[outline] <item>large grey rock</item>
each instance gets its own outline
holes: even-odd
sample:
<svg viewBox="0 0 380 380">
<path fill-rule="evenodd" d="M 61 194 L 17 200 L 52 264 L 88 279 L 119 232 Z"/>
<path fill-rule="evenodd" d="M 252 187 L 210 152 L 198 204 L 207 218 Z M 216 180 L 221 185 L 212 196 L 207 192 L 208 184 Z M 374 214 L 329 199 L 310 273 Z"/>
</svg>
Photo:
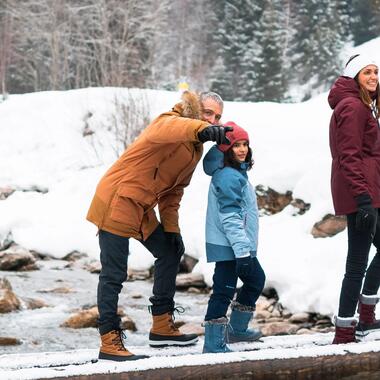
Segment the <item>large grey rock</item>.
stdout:
<svg viewBox="0 0 380 380">
<path fill-rule="evenodd" d="M 261 330 L 264 336 L 283 335 L 294 334 L 298 331 L 299 327 L 296 325 L 292 324 L 288 322 L 273 322 L 271 323 L 267 323 L 264 325 L 262 325 Z"/>
<path fill-rule="evenodd" d="M 10 282 L 5 278 L 0 279 L 0 313 L 8 313 L 13 311 L 18 310 L 21 308 L 21 302 L 13 291 Z"/>
<path fill-rule="evenodd" d="M 204 288 L 207 286 L 204 280 L 204 278 L 202 274 L 196 273 L 187 273 L 185 274 L 181 274 L 177 275 L 176 282 L 176 288 L 179 289 L 187 289 L 190 287 L 200 288 Z"/>
<path fill-rule="evenodd" d="M 296 313 L 292 315 L 289 319 L 289 322 L 294 323 L 304 323 L 309 321 L 310 320 L 310 316 L 309 313 L 303 312 L 299 313 Z"/>
<path fill-rule="evenodd" d="M 91 273 L 99 274 L 101 271 L 101 265 L 100 261 L 96 260 L 97 261 L 92 261 L 88 263 L 84 264 L 83 268 Z"/>
<path fill-rule="evenodd" d="M 99 314 L 97 306 L 92 307 L 78 312 L 69 317 L 66 321 L 61 324 L 61 327 L 67 327 L 77 329 L 82 328 L 97 327 L 97 321 Z M 129 317 L 129 321 L 126 319 L 124 319 L 124 324 L 123 328 L 128 330 L 128 327 L 133 328 L 133 324 L 130 323 L 131 319 Z M 120 307 L 117 312 L 119 316 L 123 317 L 126 315 Z M 135 329 L 137 328 L 134 326 Z M 131 331 L 137 331 L 133 330 Z"/>
<path fill-rule="evenodd" d="M 13 245 L 4 251 L 0 251 L 0 270 L 9 271 L 17 271 L 34 270 L 38 269 L 37 265 L 35 264 L 36 260 L 34 256 L 26 249 L 17 245 Z"/>
<path fill-rule="evenodd" d="M 10 195 L 16 190 L 10 187 L 0 187 L 0 200 L 4 200 L 10 196 Z"/>
<path fill-rule="evenodd" d="M 180 263 L 179 272 L 182 273 L 191 273 L 193 269 L 199 260 L 185 253 L 182 258 Z"/>
<path fill-rule="evenodd" d="M 48 307 L 48 305 L 44 300 L 32 298 L 24 297 L 22 297 L 22 300 L 25 305 L 27 309 L 31 309 L 32 310 L 41 308 L 46 307 Z"/>
<path fill-rule="evenodd" d="M 287 191 L 286 193 L 282 194 L 269 187 L 261 185 L 256 186 L 256 191 L 258 206 L 260 213 L 266 215 L 270 215 L 275 214 L 281 211 L 288 205 L 289 205 L 292 200 L 292 191 Z"/>
<path fill-rule="evenodd" d="M 6 250 L 8 248 L 12 245 L 13 241 L 13 237 L 11 232 L 9 232 L 5 234 L 4 235 L 0 234 L 0 251 Z"/>
<path fill-rule="evenodd" d="M 311 233 L 314 238 L 320 238 L 329 237 L 333 236 L 342 231 L 346 228 L 347 224 L 346 217 L 344 216 L 335 216 L 330 214 L 326 214 L 322 220 L 314 224 L 313 229 L 312 227 Z"/>
<path fill-rule="evenodd" d="M 1 337 L 0 335 L 0 346 L 10 346 L 19 345 L 23 343 L 18 339 L 13 337 Z"/>
</svg>

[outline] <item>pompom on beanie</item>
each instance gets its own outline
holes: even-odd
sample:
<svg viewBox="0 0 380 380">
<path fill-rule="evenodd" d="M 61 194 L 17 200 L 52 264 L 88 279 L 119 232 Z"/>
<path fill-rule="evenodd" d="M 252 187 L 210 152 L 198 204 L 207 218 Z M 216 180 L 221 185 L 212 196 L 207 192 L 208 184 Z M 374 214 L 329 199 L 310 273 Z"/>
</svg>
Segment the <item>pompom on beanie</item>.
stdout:
<svg viewBox="0 0 380 380">
<path fill-rule="evenodd" d="M 369 65 L 373 65 L 378 66 L 377 62 L 372 58 L 363 54 L 358 54 L 358 55 L 351 57 L 346 66 L 344 70 L 342 75 L 348 77 L 353 78 L 365 67 Z"/>
<path fill-rule="evenodd" d="M 236 141 L 243 140 L 247 140 L 249 143 L 249 136 L 247 132 L 242 128 L 235 123 L 231 121 L 229 121 L 222 126 L 225 127 L 233 127 L 233 131 L 229 131 L 226 133 L 226 137 L 230 140 L 231 144 L 224 144 L 218 145 L 218 149 L 222 151 L 222 152 L 226 152 L 228 150 L 233 146 Z"/>
</svg>

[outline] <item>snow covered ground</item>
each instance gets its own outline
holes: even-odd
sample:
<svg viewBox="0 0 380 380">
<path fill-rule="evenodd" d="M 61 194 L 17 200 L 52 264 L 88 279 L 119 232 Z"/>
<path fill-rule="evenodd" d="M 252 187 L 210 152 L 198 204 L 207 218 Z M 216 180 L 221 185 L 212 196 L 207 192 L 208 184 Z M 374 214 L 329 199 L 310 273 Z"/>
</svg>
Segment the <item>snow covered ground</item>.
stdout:
<svg viewBox="0 0 380 380">
<path fill-rule="evenodd" d="M 45 92 L 11 96 L 0 104 L 0 187 L 9 186 L 21 189 L 0 203 L 0 239 L 11 232 L 15 241 L 22 246 L 60 258 L 75 249 L 98 259 L 96 228 L 84 219 L 98 180 L 116 158 L 114 137 L 109 129 L 115 104 L 115 95 L 120 99 L 140 94 L 139 90 L 104 88 L 90 88 L 63 92 Z M 331 113 L 324 93 L 304 103 L 293 104 L 226 102 L 223 121 L 233 120 L 249 131 L 254 152 L 255 165 L 249 176 L 253 184 L 264 184 L 280 192 L 293 191 L 293 196 L 311 204 L 311 209 L 303 215 L 293 216 L 293 209 L 290 205 L 280 213 L 272 216 L 265 216 L 260 219 L 259 258 L 267 274 L 267 286 L 275 287 L 284 305 L 292 311 L 315 311 L 329 315 L 336 311 L 339 288 L 343 274 L 346 251 L 346 232 L 341 233 L 332 238 L 314 239 L 310 233 L 312 226 L 325 215 L 333 212 L 329 186 L 330 166 L 330 154 L 328 144 L 328 126 Z M 211 285 L 213 266 L 204 262 L 204 221 L 209 180 L 199 164 L 190 186 L 186 189 L 180 211 L 180 222 L 187 252 L 200 260 L 195 270 L 204 274 L 207 282 Z M 148 90 L 142 92 L 149 104 L 151 118 L 171 108 L 179 98 L 179 93 Z M 130 264 L 134 268 L 146 268 L 153 264 L 152 256 L 137 242 L 132 242 Z M 360 51 L 379 52 L 380 37 L 361 46 Z M 34 187 L 48 189 L 47 193 L 22 191 Z M 83 131 L 86 126 L 96 133 L 83 137 Z M 207 142 L 205 152 L 212 145 Z"/>
<path fill-rule="evenodd" d="M 0 372 L 2 380 L 20 380 L 75 376 L 93 374 L 116 373 L 138 371 L 143 371 L 162 368 L 178 368 L 189 365 L 205 365 L 234 362 L 308 357 L 354 354 L 366 352 L 380 352 L 380 345 L 378 341 L 369 341 L 358 344 L 353 343 L 344 345 L 330 345 L 332 334 L 317 334 L 313 335 L 274 337 L 261 338 L 263 342 L 234 344 L 230 346 L 235 352 L 220 354 L 201 354 L 203 344 L 202 340 L 192 347 L 156 349 L 137 347 L 131 347 L 130 350 L 135 353 L 149 355 L 149 358 L 131 362 L 118 363 L 101 360 L 96 362 L 97 350 L 83 350 L 43 353 L 37 356 L 33 354 L 0 355 Z"/>
<path fill-rule="evenodd" d="M 59 258 L 74 250 L 84 252 L 94 258 L 98 258 L 96 228 L 84 220 L 97 181 L 116 158 L 117 143 L 110 129 L 116 96 L 120 100 L 129 96 L 139 97 L 142 92 L 149 104 L 151 118 L 168 109 L 180 98 L 178 93 L 148 90 L 144 91 L 108 88 L 90 88 L 73 91 L 13 95 L 0 104 L 0 187 L 11 186 L 19 189 L 7 199 L 0 202 L 0 240 L 11 233 L 15 241 L 22 246 Z M 314 311 L 331 315 L 336 311 L 338 295 L 343 272 L 347 246 L 345 231 L 332 238 L 314 239 L 310 233 L 313 224 L 333 211 L 329 188 L 330 158 L 328 143 L 328 126 L 331 113 L 324 93 L 304 103 L 292 104 L 226 102 L 223 121 L 233 120 L 249 131 L 254 152 L 255 165 L 250 174 L 251 183 L 269 186 L 280 192 L 293 191 L 293 196 L 311 204 L 311 209 L 303 215 L 294 216 L 291 205 L 277 215 L 261 217 L 260 225 L 259 257 L 267 275 L 267 286 L 276 287 L 283 305 L 292 311 Z M 97 350 L 82 350 L 37 354 L 0 355 L 0 373 L 2 379 L 28 379 L 96 373 L 117 372 L 200 364 L 291 357 L 329 355 L 343 355 L 349 352 L 380 351 L 379 342 L 367 342 L 342 346 L 325 346 L 332 338 L 331 334 L 316 335 L 310 336 L 268 337 L 250 352 L 235 352 L 223 355 L 200 355 L 202 341 L 193 347 L 180 350 L 187 355 L 175 357 L 179 350 L 168 349 L 157 352 L 143 346 L 131 348 L 136 353 L 151 353 L 157 357 L 130 363 L 94 363 L 64 366 L 69 363 L 83 363 L 97 357 Z M 180 212 L 182 231 L 188 253 L 201 260 L 194 270 L 204 274 L 210 285 L 213 267 L 204 261 L 204 221 L 209 180 L 199 164 L 190 186 L 186 189 Z M 137 269 L 148 268 L 154 260 L 138 242 L 132 242 L 131 249 L 130 266 Z M 361 52 L 376 53 L 380 63 L 380 37 L 354 49 L 349 53 Z M 0 331 L 7 331 L 6 319 L 0 319 Z M 83 137 L 83 130 L 87 127 L 96 133 Z M 53 308 L 59 314 L 68 304 Z M 20 317 L 28 324 L 28 313 Z M 47 193 L 27 190 L 46 189 Z M 209 142 L 205 147 L 206 152 L 210 146 Z"/>
</svg>

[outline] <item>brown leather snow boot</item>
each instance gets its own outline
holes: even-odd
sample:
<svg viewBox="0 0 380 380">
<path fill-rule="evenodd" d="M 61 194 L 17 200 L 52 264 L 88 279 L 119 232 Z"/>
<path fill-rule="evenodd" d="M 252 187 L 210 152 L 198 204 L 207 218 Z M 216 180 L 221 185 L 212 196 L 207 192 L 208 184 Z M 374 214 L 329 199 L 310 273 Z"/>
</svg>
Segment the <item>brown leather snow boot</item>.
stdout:
<svg viewBox="0 0 380 380">
<path fill-rule="evenodd" d="M 172 345 L 185 346 L 193 344 L 198 341 L 198 336 L 195 334 L 184 334 L 175 326 L 173 316 L 174 311 L 159 315 L 152 315 L 153 319 L 153 324 L 149 336 L 149 342 L 150 346 L 155 347 L 171 346 Z"/>
<path fill-rule="evenodd" d="M 126 349 L 123 342 L 123 338 L 126 338 L 122 330 L 113 330 L 105 334 L 101 335 L 101 345 L 99 353 L 99 359 L 119 361 L 137 360 L 139 359 L 148 358 L 148 356 L 142 355 L 135 355 Z"/>
</svg>

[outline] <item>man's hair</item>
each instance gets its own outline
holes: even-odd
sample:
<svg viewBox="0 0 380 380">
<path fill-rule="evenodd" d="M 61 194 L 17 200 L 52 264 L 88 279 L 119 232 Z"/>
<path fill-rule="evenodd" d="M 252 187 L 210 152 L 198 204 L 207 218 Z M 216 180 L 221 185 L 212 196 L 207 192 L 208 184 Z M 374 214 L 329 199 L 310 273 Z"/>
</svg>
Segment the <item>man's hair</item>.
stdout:
<svg viewBox="0 0 380 380">
<path fill-rule="evenodd" d="M 223 100 L 220 95 L 214 92 L 208 91 L 205 92 L 201 92 L 199 95 L 200 101 L 202 102 L 206 100 L 207 99 L 211 99 L 215 101 L 222 109 L 224 104 L 223 101 Z"/>
</svg>

